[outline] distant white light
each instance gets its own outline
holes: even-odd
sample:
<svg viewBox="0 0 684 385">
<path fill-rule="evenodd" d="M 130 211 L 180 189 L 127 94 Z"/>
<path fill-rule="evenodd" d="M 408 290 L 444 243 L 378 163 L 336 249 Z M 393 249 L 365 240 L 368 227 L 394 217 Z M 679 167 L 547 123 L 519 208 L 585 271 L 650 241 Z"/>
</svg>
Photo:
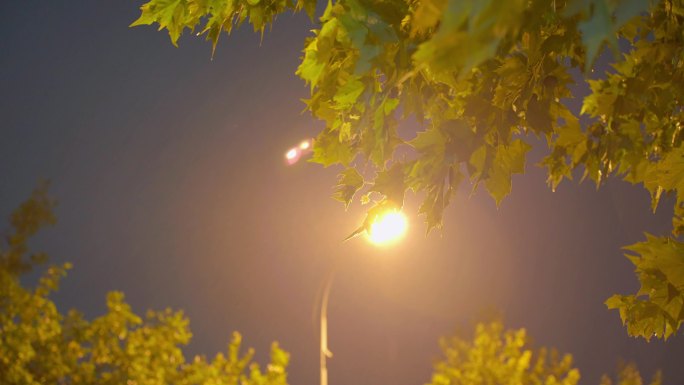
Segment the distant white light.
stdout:
<svg viewBox="0 0 684 385">
<path fill-rule="evenodd" d="M 313 139 L 309 138 L 302 141 L 297 145 L 289 149 L 285 154 L 285 158 L 288 165 L 293 165 L 299 161 L 302 157 L 306 157 L 312 153 Z"/>
<path fill-rule="evenodd" d="M 296 148 L 292 148 L 286 152 L 285 157 L 286 161 L 288 165 L 292 165 L 298 162 L 301 156 L 301 152 L 298 148 L 294 147 Z"/>
<path fill-rule="evenodd" d="M 298 152 L 296 148 L 292 148 L 287 152 L 285 156 L 287 160 L 293 160 L 297 157 L 298 153 Z"/>
</svg>

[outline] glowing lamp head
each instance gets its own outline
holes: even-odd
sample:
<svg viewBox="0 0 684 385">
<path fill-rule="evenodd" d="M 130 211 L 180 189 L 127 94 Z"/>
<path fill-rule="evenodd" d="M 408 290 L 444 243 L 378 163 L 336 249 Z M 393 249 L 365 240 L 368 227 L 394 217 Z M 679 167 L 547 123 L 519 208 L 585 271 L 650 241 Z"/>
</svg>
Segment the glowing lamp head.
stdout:
<svg viewBox="0 0 684 385">
<path fill-rule="evenodd" d="M 309 140 L 305 140 L 300 143 L 299 148 L 302 150 L 306 150 L 310 148 L 311 144 Z"/>
<path fill-rule="evenodd" d="M 376 219 L 370 226 L 368 230 L 368 238 L 373 244 L 380 245 L 384 245 L 394 243 L 406 233 L 408 226 L 408 222 L 406 217 L 400 210 L 391 210 L 379 215 Z"/>
</svg>

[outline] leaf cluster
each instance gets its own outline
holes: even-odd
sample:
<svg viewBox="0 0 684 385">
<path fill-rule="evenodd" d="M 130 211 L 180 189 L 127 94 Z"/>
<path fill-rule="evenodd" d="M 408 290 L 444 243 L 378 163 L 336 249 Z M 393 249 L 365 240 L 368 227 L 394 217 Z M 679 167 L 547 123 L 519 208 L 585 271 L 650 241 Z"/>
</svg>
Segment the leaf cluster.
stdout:
<svg viewBox="0 0 684 385">
<path fill-rule="evenodd" d="M 634 363 L 622 363 L 618 365 L 618 368 L 615 379 L 607 375 L 603 375 L 601 379 L 600 385 L 642 385 L 646 383 L 644 379 Z M 662 373 L 658 370 L 652 377 L 648 385 L 662 385 Z"/>
<path fill-rule="evenodd" d="M 428 385 L 483 385 L 488 384 L 511 385 L 576 385 L 580 379 L 580 372 L 573 364 L 573 357 L 569 354 L 562 355 L 556 350 L 543 347 L 538 349 L 534 348 L 525 329 L 505 330 L 501 320 L 485 323 L 477 323 L 472 340 L 457 336 L 441 339 L 440 344 L 443 356 L 435 363 L 432 378 Z M 645 382 L 635 365 L 630 363 L 619 365 L 615 382 L 611 377 L 603 375 L 600 385 L 641 385 Z M 657 371 L 649 385 L 661 385 L 662 378 L 661 373 Z"/>
<path fill-rule="evenodd" d="M 215 50 L 222 32 L 230 34 L 235 26 L 239 26 L 246 22 L 252 25 L 254 31 L 259 31 L 263 34 L 266 27 L 272 24 L 277 15 L 287 10 L 304 10 L 313 18 L 316 4 L 314 0 L 262 0 L 152 0 L 141 6 L 141 16 L 130 25 L 133 26 L 159 24 L 159 30 L 166 29 L 172 42 L 176 46 L 181 35 L 187 29 L 191 32 L 198 31 L 196 35 L 205 35 L 207 40 L 212 42 L 212 52 Z"/>
<path fill-rule="evenodd" d="M 32 192 L 31 197 L 20 205 L 12 214 L 10 219 L 11 231 L 4 238 L 4 244 L 0 244 L 0 270 L 16 275 L 30 272 L 34 266 L 46 262 L 47 258 L 44 253 L 29 253 L 27 242 L 41 227 L 55 224 L 55 218 L 53 214 L 53 209 L 56 204 L 47 194 L 49 183 L 45 180 Z"/>
<path fill-rule="evenodd" d="M 441 340 L 441 346 L 444 358 L 436 363 L 430 385 L 450 385 L 509 384 L 530 385 L 535 384 L 558 385 L 576 385 L 580 378 L 579 370 L 573 367 L 572 356 L 568 354 L 561 356 L 557 351 L 544 348 L 536 350 L 531 347 L 525 329 L 513 330 L 504 330 L 503 324 L 499 321 L 488 323 L 477 323 L 472 341 L 456 337 Z"/>
<path fill-rule="evenodd" d="M 635 266 L 641 286 L 638 292 L 634 295 L 614 295 L 605 302 L 610 309 L 618 309 L 623 322 L 627 327 L 630 334 L 634 336 L 640 336 L 648 340 L 653 337 L 666 339 L 676 332 L 684 321 L 684 257 L 684 243 L 675 240 L 648 235 L 646 241 L 627 247 L 632 254 L 628 256 Z"/>
</svg>

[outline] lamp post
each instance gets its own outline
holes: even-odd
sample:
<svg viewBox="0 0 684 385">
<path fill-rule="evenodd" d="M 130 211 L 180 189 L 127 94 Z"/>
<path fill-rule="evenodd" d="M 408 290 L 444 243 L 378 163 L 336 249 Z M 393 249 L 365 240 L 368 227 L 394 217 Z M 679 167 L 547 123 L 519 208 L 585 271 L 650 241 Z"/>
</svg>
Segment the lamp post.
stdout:
<svg viewBox="0 0 684 385">
<path fill-rule="evenodd" d="M 323 294 L 321 300 L 320 327 L 320 385 L 328 385 L 328 376 L 326 363 L 327 359 L 332 357 L 332 353 L 328 348 L 327 319 L 327 310 L 330 291 L 334 280 L 335 268 L 333 267 L 327 275 L 324 283 Z"/>
<path fill-rule="evenodd" d="M 366 235 L 368 240 L 372 243 L 379 246 L 388 245 L 394 243 L 405 234 L 407 227 L 407 219 L 401 211 L 397 210 L 390 210 L 380 215 L 369 227 Z M 334 264 L 329 271 L 325 278 L 321 299 L 320 316 L 320 385 L 328 385 L 327 359 L 332 357 L 332 353 L 328 347 L 328 328 L 327 311 L 330 293 L 334 279 L 336 270 L 336 264 Z"/>
<path fill-rule="evenodd" d="M 373 222 L 368 225 L 365 229 L 367 239 L 374 244 L 380 246 L 388 245 L 394 243 L 404 235 L 408 226 L 408 221 L 404 215 L 396 206 L 393 208 L 378 208 L 384 211 L 378 215 L 373 216 Z M 327 316 L 327 311 L 330 293 L 336 270 L 336 264 L 333 264 L 325 278 L 321 297 L 320 318 L 320 385 L 328 385 L 327 359 L 332 357 L 332 352 L 328 349 Z M 290 148 L 285 154 L 285 160 L 288 165 L 294 165 L 304 156 L 312 152 L 312 148 L 314 143 L 313 139 L 306 139 L 297 146 Z M 351 238 L 362 232 L 363 227 L 353 233 Z"/>
</svg>

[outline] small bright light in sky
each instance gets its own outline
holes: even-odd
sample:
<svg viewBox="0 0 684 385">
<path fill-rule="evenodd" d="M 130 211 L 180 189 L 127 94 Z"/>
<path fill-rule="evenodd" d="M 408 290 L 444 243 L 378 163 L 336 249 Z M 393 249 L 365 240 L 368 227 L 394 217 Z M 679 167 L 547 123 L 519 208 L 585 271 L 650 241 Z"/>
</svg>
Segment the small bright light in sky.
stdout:
<svg viewBox="0 0 684 385">
<path fill-rule="evenodd" d="M 296 148 L 292 148 L 285 155 L 287 160 L 293 160 L 297 157 L 298 153 L 297 149 Z"/>
<path fill-rule="evenodd" d="M 285 158 L 288 165 L 292 165 L 298 162 L 300 158 L 311 152 L 312 140 L 314 139 L 305 139 L 298 145 L 289 149 L 285 154 Z"/>
<path fill-rule="evenodd" d="M 408 227 L 408 221 L 405 215 L 401 211 L 393 210 L 381 215 L 371 224 L 368 233 L 368 239 L 373 243 L 377 245 L 382 245 L 392 243 L 400 238 L 405 234 Z"/>
</svg>

